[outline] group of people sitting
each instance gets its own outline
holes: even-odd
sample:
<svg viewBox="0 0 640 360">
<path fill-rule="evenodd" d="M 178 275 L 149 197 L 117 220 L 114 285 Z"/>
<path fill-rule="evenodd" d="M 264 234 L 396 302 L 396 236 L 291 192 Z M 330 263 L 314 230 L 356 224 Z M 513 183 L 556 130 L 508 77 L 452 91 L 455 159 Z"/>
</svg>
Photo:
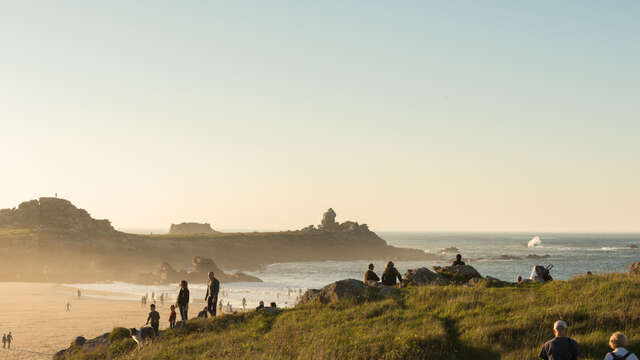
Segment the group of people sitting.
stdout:
<svg viewBox="0 0 640 360">
<path fill-rule="evenodd" d="M 394 263 L 390 260 L 386 265 L 382 275 L 382 279 L 381 280 L 374 271 L 374 264 L 369 264 L 367 270 L 364 275 L 364 283 L 368 285 L 377 285 L 380 281 L 382 285 L 391 286 L 395 286 L 397 283 L 402 281 L 402 278 L 398 270 L 394 267 Z"/>
<path fill-rule="evenodd" d="M 539 356 L 540 359 L 545 360 L 564 359 L 569 360 L 578 360 L 581 355 L 578 343 L 568 336 L 568 325 L 564 320 L 559 320 L 554 323 L 554 331 L 555 337 L 543 345 Z M 616 332 L 609 338 L 609 346 L 613 350 L 605 355 L 604 360 L 638 360 L 637 356 L 629 351 L 625 347 L 629 344 L 626 336 L 620 332 Z"/>
</svg>

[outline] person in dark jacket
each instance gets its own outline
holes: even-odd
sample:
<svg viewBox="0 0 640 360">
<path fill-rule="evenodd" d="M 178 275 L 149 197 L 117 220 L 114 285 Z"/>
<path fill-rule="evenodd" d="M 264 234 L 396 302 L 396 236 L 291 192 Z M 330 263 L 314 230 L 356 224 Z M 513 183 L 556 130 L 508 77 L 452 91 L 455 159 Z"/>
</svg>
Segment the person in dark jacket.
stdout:
<svg viewBox="0 0 640 360">
<path fill-rule="evenodd" d="M 386 265 L 385 269 L 382 275 L 382 284 L 385 285 L 390 286 L 394 286 L 398 283 L 396 283 L 396 279 L 401 282 L 402 278 L 400 274 L 396 268 L 394 267 L 394 263 L 390 260 Z"/>
<path fill-rule="evenodd" d="M 456 256 L 456 260 L 452 263 L 452 266 L 466 265 L 465 262 L 462 261 L 462 257 L 461 254 L 457 254 Z"/>
<path fill-rule="evenodd" d="M 554 323 L 554 331 L 555 337 L 544 344 L 539 355 L 539 359 L 546 360 L 578 360 L 581 355 L 578 343 L 574 340 L 568 337 L 568 327 L 566 322 L 562 320 L 559 320 Z"/>
<path fill-rule="evenodd" d="M 373 263 L 368 265 L 368 270 L 365 272 L 364 277 L 364 283 L 369 285 L 370 284 L 374 284 L 380 281 L 380 279 L 374 271 L 374 267 Z"/>
<path fill-rule="evenodd" d="M 180 284 L 180 289 L 179 294 L 177 300 L 177 304 L 180 312 L 181 318 L 183 325 L 188 319 L 188 310 L 190 293 L 188 288 L 188 284 L 186 280 L 182 280 Z"/>
<path fill-rule="evenodd" d="M 208 276 L 209 280 L 207 288 L 206 298 L 205 299 L 207 302 L 207 307 L 208 311 L 212 317 L 216 317 L 216 307 L 218 299 L 219 288 L 220 284 L 218 280 L 214 276 L 214 272 L 209 272 Z"/>
<path fill-rule="evenodd" d="M 145 325 L 150 324 L 153 329 L 156 336 L 158 336 L 159 332 L 159 329 L 160 315 L 158 311 L 156 311 L 156 307 L 155 304 L 151 304 L 150 307 L 151 310 L 149 314 Z"/>
</svg>

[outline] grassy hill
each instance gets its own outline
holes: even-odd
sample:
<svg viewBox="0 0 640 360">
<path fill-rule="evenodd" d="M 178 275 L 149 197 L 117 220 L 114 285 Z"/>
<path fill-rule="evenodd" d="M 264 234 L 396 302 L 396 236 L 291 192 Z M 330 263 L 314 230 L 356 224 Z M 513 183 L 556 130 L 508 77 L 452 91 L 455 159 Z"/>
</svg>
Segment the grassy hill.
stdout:
<svg viewBox="0 0 640 360">
<path fill-rule="evenodd" d="M 365 303 L 343 302 L 307 305 L 284 311 L 274 316 L 254 312 L 190 321 L 186 327 L 162 332 L 159 338 L 144 348 L 132 351 L 131 340 L 114 341 L 109 347 L 102 347 L 90 353 L 76 354 L 75 359 L 208 359 L 482 359 L 536 359 L 541 345 L 552 336 L 552 324 L 557 318 L 569 322 L 571 336 L 580 343 L 584 359 L 602 359 L 608 350 L 607 343 L 609 335 L 616 330 L 623 331 L 630 338 L 630 350 L 640 352 L 640 278 L 621 274 L 580 276 L 568 281 L 556 281 L 545 284 L 529 284 L 499 288 L 452 286 L 428 286 L 403 289 L 394 297 Z"/>
</svg>

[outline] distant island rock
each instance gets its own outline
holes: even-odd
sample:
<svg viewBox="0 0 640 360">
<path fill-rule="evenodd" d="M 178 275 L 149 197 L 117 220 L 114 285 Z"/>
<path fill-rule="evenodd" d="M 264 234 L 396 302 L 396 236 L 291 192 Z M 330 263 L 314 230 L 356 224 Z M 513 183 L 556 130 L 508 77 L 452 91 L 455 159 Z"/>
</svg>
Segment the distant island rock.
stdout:
<svg viewBox="0 0 640 360">
<path fill-rule="evenodd" d="M 158 272 L 154 273 L 145 273 L 140 275 L 136 282 L 143 284 L 165 284 L 178 283 L 182 280 L 186 280 L 190 282 L 202 282 L 206 281 L 209 272 L 214 272 L 216 278 L 222 282 L 263 282 L 259 278 L 239 272 L 231 274 L 225 273 L 212 259 L 196 256 L 192 260 L 193 271 L 177 270 L 167 262 L 162 262 Z"/>
<path fill-rule="evenodd" d="M 204 234 L 208 234 L 216 232 L 209 223 L 200 223 L 190 222 L 188 223 L 172 224 L 169 230 L 169 234 L 174 235 Z"/>
</svg>

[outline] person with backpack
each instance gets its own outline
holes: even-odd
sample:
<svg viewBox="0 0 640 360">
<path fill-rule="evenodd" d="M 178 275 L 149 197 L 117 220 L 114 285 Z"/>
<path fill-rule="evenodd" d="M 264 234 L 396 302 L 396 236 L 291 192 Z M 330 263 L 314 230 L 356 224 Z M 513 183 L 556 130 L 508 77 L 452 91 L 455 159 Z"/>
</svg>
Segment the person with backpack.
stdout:
<svg viewBox="0 0 640 360">
<path fill-rule="evenodd" d="M 628 341 L 625 335 L 620 332 L 616 332 L 612 334 L 609 340 L 609 345 L 613 351 L 608 353 L 603 360 L 638 360 L 637 356 L 624 348 L 628 345 Z"/>
<path fill-rule="evenodd" d="M 551 340 L 545 343 L 542 348 L 540 353 L 539 358 L 543 360 L 578 360 L 580 356 L 579 344 L 574 340 L 568 337 L 568 327 L 566 322 L 562 320 L 559 320 L 554 323 L 554 331 L 555 337 Z"/>
</svg>

